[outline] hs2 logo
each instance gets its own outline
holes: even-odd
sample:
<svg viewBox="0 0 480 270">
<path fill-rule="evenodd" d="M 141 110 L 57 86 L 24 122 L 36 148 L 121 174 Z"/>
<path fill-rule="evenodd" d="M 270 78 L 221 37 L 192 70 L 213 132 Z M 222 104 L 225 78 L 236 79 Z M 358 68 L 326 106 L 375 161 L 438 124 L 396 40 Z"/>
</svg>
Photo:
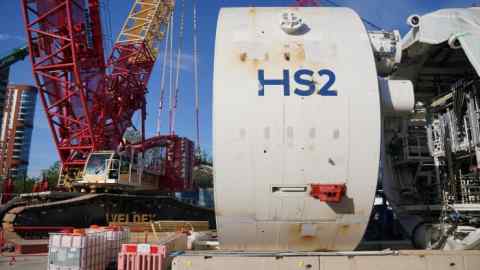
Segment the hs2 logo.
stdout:
<svg viewBox="0 0 480 270">
<path fill-rule="evenodd" d="M 294 74 L 294 79 L 296 83 L 300 85 L 305 86 L 305 89 L 295 88 L 293 92 L 295 95 L 302 96 L 310 96 L 315 93 L 321 96 L 337 96 L 338 94 L 337 90 L 331 89 L 336 80 L 336 77 L 334 72 L 328 69 L 321 69 L 316 73 L 321 77 L 326 77 L 327 81 L 322 85 L 321 85 L 319 90 L 317 91 L 313 78 L 314 74 L 314 71 L 307 69 L 299 69 Z M 290 96 L 291 89 L 290 84 L 290 74 L 289 70 L 285 69 L 283 71 L 283 78 L 279 79 L 265 78 L 265 73 L 263 69 L 259 69 L 258 72 L 258 77 L 260 88 L 258 92 L 259 96 L 265 96 L 265 86 L 272 86 L 279 85 L 283 86 L 283 96 Z"/>
</svg>

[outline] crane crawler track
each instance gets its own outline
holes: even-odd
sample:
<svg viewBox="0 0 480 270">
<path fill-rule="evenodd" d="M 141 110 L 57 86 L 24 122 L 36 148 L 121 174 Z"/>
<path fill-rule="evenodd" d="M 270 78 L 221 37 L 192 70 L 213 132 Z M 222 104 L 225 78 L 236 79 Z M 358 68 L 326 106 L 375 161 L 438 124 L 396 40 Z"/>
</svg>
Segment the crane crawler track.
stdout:
<svg viewBox="0 0 480 270">
<path fill-rule="evenodd" d="M 19 200 L 3 213 L 2 225 L 4 230 L 11 232 L 16 232 L 19 237 L 24 238 L 28 238 L 32 237 L 36 238 L 48 236 L 46 233 L 36 233 L 32 235 L 23 231 L 15 231 L 19 227 L 65 227 L 86 228 L 93 224 L 102 226 L 106 225 L 110 222 L 141 222 L 157 220 L 199 220 L 208 221 L 210 229 L 215 227 L 215 219 L 214 210 L 200 207 L 181 202 L 170 196 L 141 195 L 123 194 L 112 194 L 104 193 L 102 194 L 90 194 L 78 195 L 72 198 L 63 199 L 49 198 L 47 195 L 43 200 L 47 202 L 30 204 L 31 202 Z"/>
</svg>

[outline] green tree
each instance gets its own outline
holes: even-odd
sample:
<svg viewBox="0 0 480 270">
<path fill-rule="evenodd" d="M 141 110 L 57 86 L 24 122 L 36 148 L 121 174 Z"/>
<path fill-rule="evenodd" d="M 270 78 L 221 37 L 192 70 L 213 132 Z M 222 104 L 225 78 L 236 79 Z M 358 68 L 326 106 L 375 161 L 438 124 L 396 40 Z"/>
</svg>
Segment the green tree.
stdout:
<svg viewBox="0 0 480 270">
<path fill-rule="evenodd" d="M 213 171 L 212 167 L 208 165 L 204 165 L 200 164 L 200 165 L 194 167 L 192 175 L 193 181 L 195 183 L 201 188 L 209 188 L 213 187 Z"/>
<path fill-rule="evenodd" d="M 24 179 L 23 177 L 19 177 L 14 179 L 14 192 L 15 194 L 28 193 L 32 192 L 33 187 L 36 182 L 40 180 L 39 179 L 34 177 L 27 177 Z"/>
<path fill-rule="evenodd" d="M 196 155 L 198 157 L 196 157 L 199 162 L 199 164 L 208 165 L 210 165 L 211 166 L 213 162 L 211 156 L 204 150 L 200 148 L 200 149 L 197 150 Z"/>
<path fill-rule="evenodd" d="M 209 188 L 213 187 L 213 177 L 212 158 L 207 152 L 200 148 L 196 148 L 195 157 L 197 161 L 197 165 L 193 169 L 192 175 L 193 181 L 198 187 L 203 188 Z"/>
<path fill-rule="evenodd" d="M 60 163 L 61 162 L 57 161 L 55 163 L 51 165 L 48 169 L 42 170 L 42 179 L 45 178 L 48 180 L 49 189 L 52 189 L 57 186 L 60 170 Z"/>
</svg>

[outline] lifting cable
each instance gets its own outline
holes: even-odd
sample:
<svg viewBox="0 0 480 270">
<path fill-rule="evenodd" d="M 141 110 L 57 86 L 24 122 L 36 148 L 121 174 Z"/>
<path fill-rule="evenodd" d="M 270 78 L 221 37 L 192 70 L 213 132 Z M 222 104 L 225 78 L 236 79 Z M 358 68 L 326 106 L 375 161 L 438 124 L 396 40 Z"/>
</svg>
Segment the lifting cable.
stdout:
<svg viewBox="0 0 480 270">
<path fill-rule="evenodd" d="M 179 42 L 177 50 L 175 72 L 176 72 L 175 77 L 173 96 L 171 100 L 172 101 L 170 111 L 170 133 L 172 136 L 175 132 L 176 108 L 177 110 L 178 97 L 180 89 L 179 87 L 180 85 L 179 81 L 180 73 L 181 60 L 182 56 L 183 40 L 185 9 L 185 0 L 182 0 L 180 23 L 179 36 Z"/>
<path fill-rule="evenodd" d="M 169 132 L 172 128 L 172 117 L 173 97 L 174 86 L 173 83 L 173 67 L 174 69 L 173 60 L 173 40 L 174 20 L 174 16 L 172 13 L 170 28 L 170 52 L 169 67 L 170 71 L 169 76 Z"/>
<path fill-rule="evenodd" d="M 166 35 L 164 47 L 164 51 L 162 67 L 161 79 L 160 90 L 160 95 L 158 108 L 157 112 L 156 127 L 156 135 L 158 136 L 160 135 L 161 123 L 161 114 L 163 110 L 164 104 L 165 89 L 166 79 L 166 73 L 168 58 L 170 47 L 169 43 L 170 39 L 170 26 L 173 19 L 173 12 L 170 16 L 170 19 L 167 25 L 166 30 Z"/>
<path fill-rule="evenodd" d="M 197 35 L 197 15 L 196 2 L 197 1 L 193 0 L 193 48 L 194 80 L 195 102 L 195 115 L 194 115 L 196 138 L 196 145 L 197 145 L 196 149 L 199 154 L 200 151 L 200 140 L 199 117 L 199 93 L 198 70 L 198 58 Z"/>
</svg>

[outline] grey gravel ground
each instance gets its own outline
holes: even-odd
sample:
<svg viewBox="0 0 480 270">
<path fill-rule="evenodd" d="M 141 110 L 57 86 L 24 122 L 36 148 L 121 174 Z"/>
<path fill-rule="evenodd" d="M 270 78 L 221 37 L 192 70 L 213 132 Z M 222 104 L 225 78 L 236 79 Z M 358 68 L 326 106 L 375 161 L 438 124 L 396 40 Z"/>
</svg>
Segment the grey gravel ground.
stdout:
<svg viewBox="0 0 480 270">
<path fill-rule="evenodd" d="M 19 270 L 47 270 L 47 255 L 31 256 L 14 256 L 15 260 L 16 261 L 12 262 L 12 256 L 4 254 L 0 256 L 0 270 L 8 270 L 12 269 Z"/>
</svg>

